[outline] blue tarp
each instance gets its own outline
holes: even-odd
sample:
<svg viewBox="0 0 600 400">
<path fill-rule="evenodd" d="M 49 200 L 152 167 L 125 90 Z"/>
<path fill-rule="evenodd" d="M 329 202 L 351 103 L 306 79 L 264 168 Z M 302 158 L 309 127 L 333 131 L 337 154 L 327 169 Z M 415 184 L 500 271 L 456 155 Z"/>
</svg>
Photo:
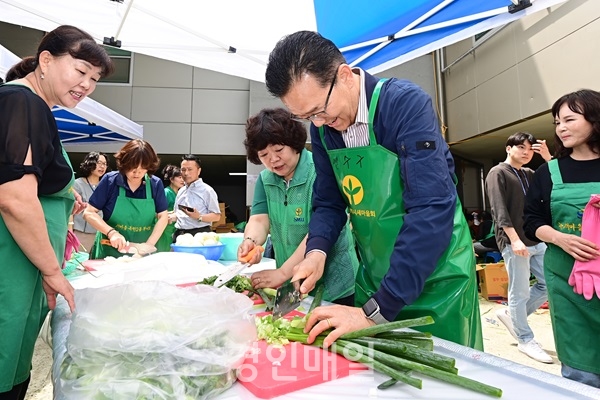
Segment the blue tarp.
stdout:
<svg viewBox="0 0 600 400">
<path fill-rule="evenodd" d="M 507 11 L 513 3 L 509 0 L 412 0 L 408 1 L 388 0 L 379 0 L 372 2 L 350 2 L 346 0 L 315 0 L 315 12 L 318 31 L 324 36 L 332 40 L 343 52 L 348 62 L 367 70 L 374 68 L 378 71 L 382 70 L 381 65 L 393 66 L 399 64 L 399 58 L 435 43 L 429 51 L 444 46 L 515 19 L 524 13 L 514 15 Z M 363 55 L 383 43 L 384 46 L 363 60 L 356 61 Z M 348 3 L 360 3 L 369 5 L 360 7 Z M 375 40 L 374 44 L 365 44 L 359 48 L 355 46 Z"/>
</svg>

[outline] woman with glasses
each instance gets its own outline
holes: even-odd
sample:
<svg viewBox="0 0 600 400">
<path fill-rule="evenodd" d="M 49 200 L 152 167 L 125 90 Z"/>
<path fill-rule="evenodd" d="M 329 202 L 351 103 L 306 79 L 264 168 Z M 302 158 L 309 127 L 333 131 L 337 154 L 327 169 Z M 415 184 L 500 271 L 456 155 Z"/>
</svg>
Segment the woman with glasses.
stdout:
<svg viewBox="0 0 600 400">
<path fill-rule="evenodd" d="M 261 172 L 256 184 L 250 218 L 244 232 L 245 238 L 239 248 L 239 256 L 244 256 L 257 244 L 264 244 L 270 231 L 275 254 L 277 269 L 257 272 L 250 277 L 255 288 L 277 288 L 293 276 L 293 267 L 303 259 L 312 211 L 313 186 L 316 174 L 311 152 L 305 149 L 307 133 L 304 125 L 291 119 L 289 112 L 281 108 L 262 110 L 256 115 L 249 118 L 246 124 L 246 139 L 244 143 L 249 161 L 258 165 L 262 164 L 266 169 Z M 323 277 L 324 299 L 339 304 L 354 305 L 355 279 L 359 264 L 348 221 L 347 220 L 327 260 L 326 272 Z M 260 261 L 260 252 L 250 262 L 255 263 Z"/>
<path fill-rule="evenodd" d="M 87 203 L 98 185 L 102 177 L 107 171 L 107 156 L 103 153 L 94 151 L 87 154 L 81 164 L 79 173 L 80 177 L 75 180 L 73 187 L 75 191 L 81 195 L 83 201 Z M 90 251 L 95 239 L 96 229 L 85 221 L 82 214 L 74 215 L 73 222 L 73 230 L 86 252 Z"/>
<path fill-rule="evenodd" d="M 455 187 L 454 162 L 442 135 L 430 96 L 413 83 L 396 79 L 382 80 L 359 68 L 350 67 L 334 43 L 315 32 L 301 31 L 284 37 L 270 54 L 266 72 L 266 86 L 270 93 L 280 99 L 295 117 L 311 121 L 311 142 L 316 174 L 313 196 L 313 207 L 304 259 L 295 266 L 293 280 L 305 279 L 300 289 L 303 294 L 309 292 L 328 269 L 325 264 L 349 213 L 362 264 L 356 278 L 355 307 L 337 305 L 315 309 L 306 324 L 311 342 L 320 333 L 333 328 L 323 343 L 327 346 L 344 333 L 392 320 L 431 315 L 436 323 L 425 328 L 439 337 L 479 349 L 483 346 L 481 332 L 474 255 L 469 231 Z"/>
</svg>

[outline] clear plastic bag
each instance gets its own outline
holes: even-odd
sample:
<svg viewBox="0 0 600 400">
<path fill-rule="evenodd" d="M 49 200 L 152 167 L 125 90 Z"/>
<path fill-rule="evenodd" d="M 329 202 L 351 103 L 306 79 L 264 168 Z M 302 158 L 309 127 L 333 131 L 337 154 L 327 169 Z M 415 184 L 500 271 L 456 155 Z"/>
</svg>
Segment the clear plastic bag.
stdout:
<svg viewBox="0 0 600 400">
<path fill-rule="evenodd" d="M 225 288 L 219 289 L 203 285 L 181 288 L 162 282 L 136 282 L 127 284 L 96 289 L 83 289 L 76 292 L 77 309 L 73 316 L 67 343 L 67 352 L 61 366 L 61 389 L 67 399 L 206 399 L 215 396 L 230 387 L 235 380 L 235 370 L 243 361 L 244 355 L 256 337 L 256 330 L 249 312 L 253 304 L 247 297 Z"/>
</svg>

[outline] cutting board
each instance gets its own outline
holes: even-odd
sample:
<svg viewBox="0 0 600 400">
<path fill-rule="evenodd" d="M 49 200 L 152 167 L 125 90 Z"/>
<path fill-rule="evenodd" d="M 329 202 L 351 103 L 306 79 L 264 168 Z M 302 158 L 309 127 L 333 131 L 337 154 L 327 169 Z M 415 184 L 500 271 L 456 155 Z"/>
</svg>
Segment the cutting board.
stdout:
<svg viewBox="0 0 600 400">
<path fill-rule="evenodd" d="M 284 395 L 288 393 L 335 379 L 348 376 L 353 373 L 362 371 L 367 368 L 361 364 L 349 361 L 343 357 L 317 347 L 294 342 L 282 347 L 269 346 L 266 341 L 262 340 L 255 343 L 238 372 L 238 381 L 257 398 L 267 399 Z M 297 312 L 292 312 L 287 316 L 304 315 Z"/>
<path fill-rule="evenodd" d="M 108 263 L 102 259 L 95 259 L 93 260 L 87 260 L 82 263 L 83 266 L 89 271 L 96 271 L 96 270 L 106 266 L 110 264 Z"/>
</svg>

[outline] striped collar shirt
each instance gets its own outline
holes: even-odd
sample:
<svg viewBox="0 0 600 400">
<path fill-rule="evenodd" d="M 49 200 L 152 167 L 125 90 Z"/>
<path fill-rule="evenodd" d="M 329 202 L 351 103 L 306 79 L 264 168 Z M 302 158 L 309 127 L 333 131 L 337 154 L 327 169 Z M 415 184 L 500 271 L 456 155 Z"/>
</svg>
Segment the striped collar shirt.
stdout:
<svg viewBox="0 0 600 400">
<path fill-rule="evenodd" d="M 357 68 L 352 70 L 359 73 L 360 77 L 360 88 L 358 109 L 357 113 L 355 123 L 348 127 L 348 129 L 342 132 L 342 138 L 347 148 L 360 147 L 369 145 L 369 135 L 368 124 L 369 112 L 366 98 L 365 81 L 364 70 Z"/>
</svg>

